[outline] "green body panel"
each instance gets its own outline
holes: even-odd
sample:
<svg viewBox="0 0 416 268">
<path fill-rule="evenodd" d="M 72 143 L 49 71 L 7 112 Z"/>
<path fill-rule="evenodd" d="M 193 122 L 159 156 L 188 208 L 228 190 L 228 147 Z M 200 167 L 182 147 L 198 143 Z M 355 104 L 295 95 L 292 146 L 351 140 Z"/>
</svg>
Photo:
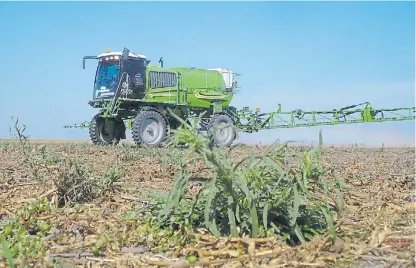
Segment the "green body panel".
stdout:
<svg viewBox="0 0 416 268">
<path fill-rule="evenodd" d="M 226 87 L 221 73 L 214 70 L 207 70 L 181 67 L 169 68 L 164 68 L 154 65 L 148 65 L 146 72 L 147 84 L 145 98 L 142 100 L 146 102 L 167 103 L 171 103 L 187 105 L 191 108 L 210 108 L 212 102 L 219 102 L 223 108 L 229 106 L 233 96 L 232 92 L 226 92 Z M 153 71 L 168 72 L 178 74 L 178 81 L 179 85 L 174 87 L 156 88 L 150 88 L 150 77 L 149 73 Z"/>
</svg>

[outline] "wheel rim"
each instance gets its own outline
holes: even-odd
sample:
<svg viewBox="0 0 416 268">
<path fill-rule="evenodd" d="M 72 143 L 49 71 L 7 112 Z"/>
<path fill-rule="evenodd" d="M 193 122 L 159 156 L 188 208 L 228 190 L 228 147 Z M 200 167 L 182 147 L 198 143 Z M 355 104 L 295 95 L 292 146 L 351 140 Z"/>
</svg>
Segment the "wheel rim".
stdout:
<svg viewBox="0 0 416 268">
<path fill-rule="evenodd" d="M 216 130 L 215 129 L 214 137 L 218 144 L 219 143 L 225 143 L 231 139 L 233 135 L 233 132 L 232 127 L 228 126 L 226 127 L 225 128 L 226 124 L 225 122 L 222 122 L 217 125 L 218 126 Z"/>
<path fill-rule="evenodd" d="M 112 142 L 114 138 L 113 135 L 109 134 L 105 132 L 105 125 L 103 120 L 100 120 L 99 124 L 98 122 L 99 138 L 103 141 L 109 143 L 111 143 Z"/>
<path fill-rule="evenodd" d="M 142 127 L 141 135 L 143 142 L 147 143 L 148 144 L 152 144 L 157 143 L 162 136 L 163 134 L 163 130 L 161 124 L 156 120 L 152 118 L 151 118 L 144 120 Z"/>
</svg>

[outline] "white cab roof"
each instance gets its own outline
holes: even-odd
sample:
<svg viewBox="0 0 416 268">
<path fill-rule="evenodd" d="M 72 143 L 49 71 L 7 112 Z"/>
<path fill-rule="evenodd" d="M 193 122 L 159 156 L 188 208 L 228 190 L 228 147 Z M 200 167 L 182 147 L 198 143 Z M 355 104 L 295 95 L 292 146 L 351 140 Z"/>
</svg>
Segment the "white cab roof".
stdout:
<svg viewBox="0 0 416 268">
<path fill-rule="evenodd" d="M 97 56 L 98 58 L 110 56 L 120 56 L 123 54 L 120 52 L 110 52 L 106 53 L 102 53 Z M 146 59 L 147 57 L 143 55 L 132 53 L 134 52 L 129 52 L 129 56 L 132 57 L 134 57 Z"/>
</svg>

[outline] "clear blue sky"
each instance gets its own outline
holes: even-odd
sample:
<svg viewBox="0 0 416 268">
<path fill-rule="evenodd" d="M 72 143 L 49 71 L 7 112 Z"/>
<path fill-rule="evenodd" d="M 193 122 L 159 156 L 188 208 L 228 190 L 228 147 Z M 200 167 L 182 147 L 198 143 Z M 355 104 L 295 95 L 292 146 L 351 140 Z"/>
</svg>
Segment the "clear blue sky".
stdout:
<svg viewBox="0 0 416 268">
<path fill-rule="evenodd" d="M 242 74 L 239 78 L 240 94 L 236 96 L 232 104 L 238 107 L 246 106 L 261 107 L 263 111 L 273 111 L 279 102 L 285 110 L 300 109 L 331 109 L 367 101 L 380 108 L 414 106 L 415 66 L 415 7 L 413 2 L 255 2 L 124 2 L 58 2 L 52 3 L 0 2 L 0 25 L 2 60 L 0 71 L 3 80 L 1 89 L 2 97 L 0 124 L 0 137 L 9 138 L 10 117 L 17 116 L 28 128 L 28 133 L 37 138 L 73 139 L 88 138 L 88 130 L 62 129 L 62 125 L 90 120 L 97 111 L 86 104 L 92 96 L 92 87 L 95 71 L 95 62 L 88 61 L 86 70 L 82 70 L 82 56 L 96 55 L 108 48 L 118 52 L 125 47 L 150 58 L 155 64 L 162 55 L 166 66 L 183 66 L 205 68 L 224 67 Z M 325 142 L 410 143 L 414 141 L 414 122 L 390 123 L 324 127 L 323 131 Z M 269 142 L 275 139 L 316 140 L 320 128 L 265 131 L 243 137 L 243 141 L 257 141 Z M 254 101 L 254 96 L 263 96 L 261 100 Z"/>
</svg>

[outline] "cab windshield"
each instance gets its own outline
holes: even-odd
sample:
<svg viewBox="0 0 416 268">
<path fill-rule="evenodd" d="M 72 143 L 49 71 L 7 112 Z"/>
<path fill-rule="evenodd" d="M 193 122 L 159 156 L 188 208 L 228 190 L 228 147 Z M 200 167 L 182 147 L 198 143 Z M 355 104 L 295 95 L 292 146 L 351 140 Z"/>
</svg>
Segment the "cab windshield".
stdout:
<svg viewBox="0 0 416 268">
<path fill-rule="evenodd" d="M 120 69 L 119 63 L 116 64 L 100 64 L 97 70 L 94 88 L 94 98 L 100 98 L 113 97 L 117 89 Z"/>
</svg>

